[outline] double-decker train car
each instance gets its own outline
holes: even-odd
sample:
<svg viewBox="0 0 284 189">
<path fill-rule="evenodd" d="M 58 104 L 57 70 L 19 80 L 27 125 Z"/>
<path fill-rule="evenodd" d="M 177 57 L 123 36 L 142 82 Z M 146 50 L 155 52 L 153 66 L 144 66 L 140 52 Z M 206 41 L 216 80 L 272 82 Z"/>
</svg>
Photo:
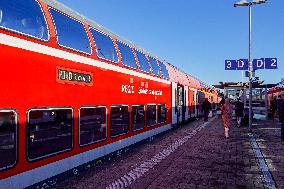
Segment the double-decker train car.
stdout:
<svg viewBox="0 0 284 189">
<path fill-rule="evenodd" d="M 54 176 L 58 175 L 111 153 L 170 129 L 175 125 L 186 121 L 191 118 L 198 116 L 198 96 L 205 93 L 200 90 L 200 82 L 196 79 L 124 39 L 63 5 L 52 0 L 1 0 L 0 5 L 0 48 L 1 64 L 0 74 L 1 78 L 0 111 L 0 188 L 21 188 L 32 186 Z M 215 96 L 215 92 L 209 94 Z"/>
</svg>

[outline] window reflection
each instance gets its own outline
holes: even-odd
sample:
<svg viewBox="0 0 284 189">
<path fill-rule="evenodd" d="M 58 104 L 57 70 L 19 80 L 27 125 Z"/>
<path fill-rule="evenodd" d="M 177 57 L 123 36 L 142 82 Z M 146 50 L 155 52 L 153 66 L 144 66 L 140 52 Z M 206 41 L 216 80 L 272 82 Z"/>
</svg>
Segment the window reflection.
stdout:
<svg viewBox="0 0 284 189">
<path fill-rule="evenodd" d="M 14 165 L 16 161 L 16 129 L 17 121 L 16 114 L 12 111 L 0 111 L 0 170 L 5 169 L 9 167 Z"/>
<path fill-rule="evenodd" d="M 98 107 L 90 108 L 92 107 L 88 107 L 86 108 L 81 108 L 80 111 L 80 145 L 90 144 L 101 140 L 106 139 L 106 130 L 107 126 L 106 121 L 106 108 L 104 107 Z"/>
<path fill-rule="evenodd" d="M 158 123 L 164 123 L 166 120 L 166 111 L 167 113 L 166 105 L 164 104 L 159 104 L 158 107 Z"/>
<path fill-rule="evenodd" d="M 133 131 L 134 131 L 138 130 L 143 129 L 144 125 L 144 105 L 133 105 L 132 108 L 132 127 Z"/>
<path fill-rule="evenodd" d="M 33 110 L 29 112 L 28 129 L 28 158 L 31 160 L 61 152 L 72 148 L 73 128 L 72 113 L 72 109 L 47 109 L 45 110 Z"/>
<path fill-rule="evenodd" d="M 161 68 L 162 73 L 164 78 L 169 79 L 169 76 L 168 71 L 164 63 L 163 63 L 159 61 L 158 61 Z"/>
<path fill-rule="evenodd" d="M 64 47 L 84 53 L 89 54 L 91 54 L 91 48 L 89 40 L 85 29 L 82 23 L 73 19 L 62 13 L 58 12 L 58 11 L 53 9 L 49 9 L 50 12 L 52 16 L 54 22 L 57 35 L 57 39 L 60 46 Z"/>
<path fill-rule="evenodd" d="M 128 106 L 113 106 L 111 107 L 110 116 L 110 129 L 111 135 L 112 137 L 123 134 L 128 132 L 129 124 L 129 117 Z"/>
<path fill-rule="evenodd" d="M 121 55 L 122 59 L 122 63 L 127 66 L 133 68 L 137 69 L 136 59 L 135 61 L 134 55 L 131 48 L 124 44 L 118 41 L 117 40 L 117 44 L 119 48 Z"/>
<path fill-rule="evenodd" d="M 147 108 L 147 126 L 153 126 L 157 123 L 156 116 L 156 105 L 148 105 Z"/>
<path fill-rule="evenodd" d="M 48 40 L 48 31 L 46 22 L 42 11 L 39 5 L 36 1 L 32 0 L 1 0 L 0 3 L 0 27 L 2 27 L 16 31 L 37 38 L 45 40 Z"/>
<path fill-rule="evenodd" d="M 146 57 L 144 54 L 136 50 L 135 51 L 136 55 L 139 62 L 140 68 L 140 70 L 144 72 L 148 72 L 149 74 L 150 70 L 150 66 Z"/>
<path fill-rule="evenodd" d="M 105 59 L 116 63 L 118 60 L 117 53 L 112 40 L 110 37 L 104 34 L 103 34 L 92 28 L 90 29 L 92 34 L 93 39 L 95 42 L 96 47 L 97 51 L 97 56 L 103 59 Z"/>
<path fill-rule="evenodd" d="M 160 69 L 158 65 L 156 60 L 154 58 L 150 57 L 149 58 L 150 63 L 152 66 L 152 73 L 157 76 L 160 76 Z"/>
</svg>

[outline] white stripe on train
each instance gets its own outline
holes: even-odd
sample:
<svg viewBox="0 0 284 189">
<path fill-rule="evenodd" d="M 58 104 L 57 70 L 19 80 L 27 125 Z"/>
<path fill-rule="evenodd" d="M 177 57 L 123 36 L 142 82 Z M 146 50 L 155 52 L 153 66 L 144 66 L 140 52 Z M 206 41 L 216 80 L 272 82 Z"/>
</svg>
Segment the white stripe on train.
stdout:
<svg viewBox="0 0 284 189">
<path fill-rule="evenodd" d="M 111 64 L 89 58 L 75 54 L 58 49 L 43 45 L 23 39 L 0 33 L 0 44 L 8 45 L 9 46 L 19 48 L 30 51 L 55 57 L 64 59 L 89 65 L 95 66 L 101 68 L 126 74 L 139 77 L 150 80 L 160 82 L 160 83 L 171 84 L 171 82 L 166 80 L 155 77 L 142 73 L 124 68 Z"/>
<path fill-rule="evenodd" d="M 127 138 L 107 145 L 100 147 L 94 149 L 74 156 L 40 167 L 8 178 L 6 179 L 0 180 L 0 189 L 15 188 L 24 188 L 37 183 L 64 172 L 70 170 L 83 164 L 99 158 L 128 146 L 136 143 L 145 139 L 163 132 L 168 130 L 171 128 L 171 124 L 169 124 L 164 126 L 148 131 L 144 133 Z M 52 185 L 56 184 L 56 180 Z M 48 187 L 49 185 L 47 182 L 46 184 Z"/>
</svg>

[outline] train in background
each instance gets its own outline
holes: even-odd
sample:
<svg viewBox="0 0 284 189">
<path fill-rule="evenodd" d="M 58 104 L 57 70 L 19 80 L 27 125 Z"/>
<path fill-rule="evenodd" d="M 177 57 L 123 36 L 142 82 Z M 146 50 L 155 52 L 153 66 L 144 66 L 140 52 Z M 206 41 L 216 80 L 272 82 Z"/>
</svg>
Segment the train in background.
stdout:
<svg viewBox="0 0 284 189">
<path fill-rule="evenodd" d="M 201 104 L 206 97 L 214 106 L 219 100 L 218 93 L 197 79 L 185 73 L 174 66 L 163 61 L 155 56 L 72 10 L 53 0 L 12 0 L 8 1 L 0 1 L 0 54 L 1 58 L 0 129 L 0 188 L 23 188 L 36 185 L 48 179 L 86 164 L 114 152 L 168 130 L 192 118 L 202 116 Z"/>
<path fill-rule="evenodd" d="M 282 80 L 282 81 L 276 84 L 277 85 L 271 88 L 267 91 L 268 100 L 267 104 L 269 108 L 268 116 L 271 117 L 273 117 L 275 112 L 273 112 L 277 110 L 272 110 L 273 103 L 277 103 L 278 100 L 276 99 L 284 99 L 284 80 Z M 262 98 L 265 98 L 266 93 L 261 94 L 265 97 Z M 274 106 L 276 105 L 274 104 L 274 105 Z M 273 107 L 275 108 L 277 107 L 275 107 Z"/>
<path fill-rule="evenodd" d="M 279 98 L 284 99 L 284 80 L 280 82 L 273 87 L 267 91 L 269 102 L 272 101 L 273 98 Z"/>
</svg>

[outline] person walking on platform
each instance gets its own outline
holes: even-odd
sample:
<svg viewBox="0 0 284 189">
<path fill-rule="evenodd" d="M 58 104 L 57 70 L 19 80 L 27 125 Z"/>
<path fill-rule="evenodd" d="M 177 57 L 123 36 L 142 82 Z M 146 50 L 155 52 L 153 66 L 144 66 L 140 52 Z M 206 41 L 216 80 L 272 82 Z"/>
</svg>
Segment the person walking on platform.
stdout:
<svg viewBox="0 0 284 189">
<path fill-rule="evenodd" d="M 223 106 L 223 112 L 222 116 L 224 127 L 225 133 L 225 137 L 228 138 L 229 138 L 229 129 L 231 125 L 232 113 L 232 106 L 231 106 L 229 98 L 227 98 L 226 97 L 225 102 Z"/>
<path fill-rule="evenodd" d="M 243 116 L 244 108 L 244 103 L 239 100 L 237 100 L 235 106 L 235 114 L 237 121 L 237 126 L 240 127 L 242 119 L 244 115 Z"/>
<path fill-rule="evenodd" d="M 284 141 L 284 100 L 282 99 L 278 99 L 277 108 L 279 119 L 280 124 L 281 122 L 281 141 Z"/>
<path fill-rule="evenodd" d="M 208 117 L 209 113 L 212 108 L 211 109 L 211 104 L 208 100 L 208 98 L 205 98 L 204 102 L 202 104 L 202 110 L 204 113 L 204 120 L 205 122 L 208 121 Z"/>
</svg>

